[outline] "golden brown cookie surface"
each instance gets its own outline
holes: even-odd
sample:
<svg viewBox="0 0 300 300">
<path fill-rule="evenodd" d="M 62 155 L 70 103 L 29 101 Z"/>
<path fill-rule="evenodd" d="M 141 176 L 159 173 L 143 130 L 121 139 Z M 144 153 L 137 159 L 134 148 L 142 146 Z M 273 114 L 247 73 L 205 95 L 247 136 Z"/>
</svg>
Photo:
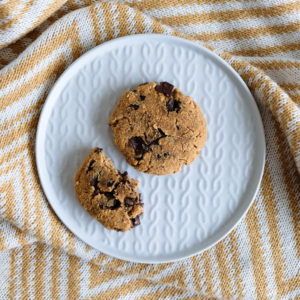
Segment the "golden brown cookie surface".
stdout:
<svg viewBox="0 0 300 300">
<path fill-rule="evenodd" d="M 137 191 L 138 181 L 130 178 L 126 172 L 122 173 L 114 168 L 113 164 L 110 159 L 106 157 L 101 148 L 93 148 L 78 170 L 75 176 L 75 189 L 78 200 L 83 207 L 105 227 L 108 229 L 113 229 L 119 231 L 126 231 L 140 224 L 139 217 L 143 212 L 143 205 L 141 201 L 140 195 Z"/>
<path fill-rule="evenodd" d="M 114 135 L 114 141 L 116 145 L 126 158 L 127 162 L 140 171 L 151 174 L 164 175 L 179 172 L 183 165 L 190 165 L 198 156 L 200 151 L 204 145 L 207 133 L 205 119 L 199 106 L 193 101 L 191 97 L 186 96 L 178 89 L 166 82 L 157 83 L 153 82 L 140 85 L 134 90 L 128 90 L 119 100 L 113 112 L 110 117 L 109 123 Z"/>
</svg>

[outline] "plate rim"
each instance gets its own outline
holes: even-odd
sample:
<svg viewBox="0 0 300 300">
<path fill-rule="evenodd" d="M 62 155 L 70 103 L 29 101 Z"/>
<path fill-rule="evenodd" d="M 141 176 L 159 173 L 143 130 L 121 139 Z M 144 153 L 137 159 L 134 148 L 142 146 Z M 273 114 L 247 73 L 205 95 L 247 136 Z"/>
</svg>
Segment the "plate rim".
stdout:
<svg viewBox="0 0 300 300">
<path fill-rule="evenodd" d="M 253 203 L 256 196 L 259 190 L 264 171 L 266 152 L 266 145 L 264 129 L 262 119 L 256 102 L 254 98 L 246 84 L 237 72 L 233 69 L 231 65 L 224 60 L 214 52 L 203 46 L 197 43 L 183 38 L 161 34 L 135 34 L 116 38 L 101 44 L 87 51 L 68 66 L 64 72 L 59 76 L 49 92 L 42 108 L 39 118 L 36 133 L 35 148 L 35 159 L 40 183 L 47 200 L 54 212 L 59 219 L 75 236 L 88 245 L 101 252 L 112 257 L 131 262 L 138 263 L 159 264 L 179 261 L 199 254 L 206 250 L 210 249 L 232 232 L 245 216 Z M 229 228 L 222 230 L 217 230 L 215 233 L 216 238 L 213 242 L 197 251 L 193 251 L 193 253 L 174 258 L 166 259 L 160 259 L 156 257 L 141 259 L 130 258 L 122 253 L 114 254 L 108 253 L 100 249 L 93 246 L 76 232 L 65 223 L 67 223 L 55 202 L 50 201 L 51 197 L 47 188 L 47 180 L 48 175 L 45 175 L 47 168 L 44 169 L 45 162 L 44 151 L 44 143 L 46 134 L 46 130 L 48 122 L 53 106 L 56 102 L 55 94 L 60 93 L 66 78 L 70 72 L 82 68 L 81 62 L 101 49 L 102 53 L 116 44 L 123 42 L 139 39 L 149 39 L 149 38 L 158 40 L 163 39 L 167 41 L 176 41 L 196 48 L 217 60 L 221 64 L 230 71 L 231 75 L 235 77 L 248 95 L 249 101 L 257 117 L 261 145 L 262 149 L 258 149 L 262 152 L 260 156 L 259 169 L 254 172 L 258 174 L 254 178 L 255 184 L 255 188 L 251 195 L 250 200 L 244 207 L 236 209 L 231 219 L 234 219 L 233 225 L 228 226 L 228 223 L 224 226 Z"/>
</svg>

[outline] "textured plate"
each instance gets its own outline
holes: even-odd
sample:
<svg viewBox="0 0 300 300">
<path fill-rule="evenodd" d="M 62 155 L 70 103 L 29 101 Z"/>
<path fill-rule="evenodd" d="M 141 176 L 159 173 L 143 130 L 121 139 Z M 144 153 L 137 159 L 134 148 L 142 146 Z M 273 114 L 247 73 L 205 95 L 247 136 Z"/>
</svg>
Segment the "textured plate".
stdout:
<svg viewBox="0 0 300 300">
<path fill-rule="evenodd" d="M 56 214 L 71 231 L 88 244 L 105 253 L 125 260 L 148 263 L 158 263 L 172 261 L 193 255 L 213 245 L 231 231 L 248 209 L 257 191 L 263 172 L 265 152 L 265 143 L 262 123 L 255 101 L 244 83 L 232 68 L 215 54 L 191 42 L 179 38 L 156 35 L 137 35 L 117 39 L 106 43 L 91 50 L 74 62 L 56 82 L 44 106 L 39 122 L 36 145 L 36 156 L 39 175 L 45 193 Z M 184 167 L 180 173 L 168 176 L 153 176 L 137 172 L 128 164 L 114 145 L 108 122 L 109 117 L 117 100 L 126 89 L 135 87 L 138 83 L 168 80 L 188 95 L 192 96 L 202 109 L 207 120 L 208 132 L 207 142 L 198 159 L 189 167 Z M 81 162 L 93 146 L 100 146 L 112 160 L 117 168 L 128 171 L 130 176 L 140 181 L 140 190 L 143 195 L 145 212 L 140 226 L 124 234 L 107 230 L 84 210 L 76 200 L 73 184 L 73 177 Z"/>
</svg>

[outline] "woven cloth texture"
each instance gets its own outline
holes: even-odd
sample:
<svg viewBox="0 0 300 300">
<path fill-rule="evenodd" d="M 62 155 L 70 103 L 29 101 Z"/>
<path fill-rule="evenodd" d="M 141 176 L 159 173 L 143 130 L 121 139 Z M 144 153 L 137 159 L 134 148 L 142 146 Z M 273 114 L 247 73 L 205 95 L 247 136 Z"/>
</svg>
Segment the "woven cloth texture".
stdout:
<svg viewBox="0 0 300 300">
<path fill-rule="evenodd" d="M 0 299 L 300 299 L 300 176 L 300 2 L 289 0 L 258 1 L 222 0 L 121 1 L 61 0 L 5 0 L 0 2 L 0 248 Z M 219 55 L 235 69 L 248 86 L 256 101 L 262 117 L 266 136 L 267 152 L 264 175 L 256 199 L 247 214 L 233 231 L 213 248 L 195 256 L 178 262 L 159 265 L 136 264 L 122 261 L 103 254 L 88 246 L 71 233 L 56 217 L 42 191 L 37 174 L 34 152 L 35 136 L 39 116 L 48 92 L 62 72 L 77 58 L 90 49 L 106 41 L 122 36 L 139 33 L 158 33 L 177 36 L 197 41 Z"/>
</svg>

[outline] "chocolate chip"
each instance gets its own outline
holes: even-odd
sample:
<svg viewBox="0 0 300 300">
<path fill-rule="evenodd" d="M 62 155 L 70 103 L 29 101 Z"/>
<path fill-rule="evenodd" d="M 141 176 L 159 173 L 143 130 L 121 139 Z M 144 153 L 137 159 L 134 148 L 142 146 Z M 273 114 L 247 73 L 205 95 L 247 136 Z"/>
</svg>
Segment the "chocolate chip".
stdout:
<svg viewBox="0 0 300 300">
<path fill-rule="evenodd" d="M 127 177 L 128 177 L 128 172 L 126 172 L 126 171 L 122 173 L 119 171 L 118 172 L 121 177 L 122 177 L 119 183 L 116 184 L 115 189 L 119 184 L 120 182 L 124 183 L 128 182 L 129 184 L 129 181 Z"/>
<path fill-rule="evenodd" d="M 150 151 L 150 149 L 146 143 L 144 141 L 142 137 L 138 136 L 135 136 L 131 138 L 130 137 L 129 142 L 134 150 L 136 155 L 138 156 Z"/>
<path fill-rule="evenodd" d="M 139 105 L 133 104 L 128 105 L 131 106 L 129 107 L 135 110 L 137 110 L 139 107 Z"/>
<path fill-rule="evenodd" d="M 149 146 L 153 145 L 157 145 L 159 144 L 159 140 L 162 138 L 165 138 L 167 136 L 163 131 L 162 129 L 158 128 L 158 129 L 160 136 L 159 138 L 158 136 L 158 138 L 154 140 L 149 143 Z"/>
<path fill-rule="evenodd" d="M 167 96 L 170 96 L 174 87 L 173 85 L 167 82 L 160 82 L 160 84 L 155 87 L 155 90 L 161 93 L 162 93 Z"/>
<path fill-rule="evenodd" d="M 177 113 L 179 112 L 181 108 L 180 106 L 181 102 L 172 98 L 166 103 L 167 110 L 170 112 L 171 111 L 176 111 Z"/>
<path fill-rule="evenodd" d="M 103 209 L 104 208 L 102 204 L 99 205 L 100 209 Z"/>
<path fill-rule="evenodd" d="M 98 154 L 101 152 L 102 152 L 103 149 L 98 147 L 97 147 L 94 152 Z"/>
<path fill-rule="evenodd" d="M 135 89 L 130 90 L 135 93 L 138 91 Z"/>
<path fill-rule="evenodd" d="M 169 153 L 167 152 L 166 153 L 165 151 L 164 156 L 166 159 L 169 155 Z"/>
<path fill-rule="evenodd" d="M 137 199 L 127 197 L 124 199 L 125 207 L 129 207 L 134 206 L 134 203 L 135 205 Z"/>
<path fill-rule="evenodd" d="M 147 96 L 141 95 L 140 96 L 141 101 L 144 101 L 146 97 Z"/>
<path fill-rule="evenodd" d="M 96 187 L 94 188 L 98 188 L 97 185 L 99 182 L 97 175 L 96 177 L 93 177 L 90 182 L 90 185 Z"/>
<path fill-rule="evenodd" d="M 177 130 L 180 130 L 180 126 L 176 125 Z"/>
<path fill-rule="evenodd" d="M 88 166 L 88 168 L 86 172 L 87 173 L 93 169 L 93 165 L 95 162 L 95 160 L 91 160 Z"/>
<path fill-rule="evenodd" d="M 107 208 L 113 210 L 118 208 L 118 206 L 119 208 L 121 204 L 119 200 L 115 199 L 111 199 L 113 200 L 109 200 L 107 204 Z"/>
<path fill-rule="evenodd" d="M 92 195 L 92 197 L 93 197 L 100 193 L 100 191 L 97 185 L 98 185 L 99 181 L 97 176 L 93 178 L 92 178 L 90 182 L 90 185 L 94 187 L 95 190 L 94 191 Z"/>
<path fill-rule="evenodd" d="M 146 82 L 141 84 L 138 86 L 142 86 L 148 84 L 150 82 Z"/>
<path fill-rule="evenodd" d="M 123 231 L 122 230 L 118 228 L 114 228 L 115 231 L 119 232 Z"/>
<path fill-rule="evenodd" d="M 109 180 L 107 183 L 107 187 L 109 187 L 113 186 L 115 182 L 113 181 L 115 180 Z"/>
<path fill-rule="evenodd" d="M 105 192 L 103 193 L 107 198 L 107 200 L 110 200 L 114 198 L 114 193 L 112 192 Z"/>
<path fill-rule="evenodd" d="M 168 136 L 163 132 L 164 131 L 160 128 L 158 128 L 159 133 L 161 134 L 161 138 L 164 137 Z"/>
<path fill-rule="evenodd" d="M 139 216 L 137 216 L 134 218 L 129 219 L 131 220 L 132 226 L 131 225 L 132 228 L 137 226 L 140 225 L 140 221 Z"/>
<path fill-rule="evenodd" d="M 159 154 L 157 154 L 157 159 L 160 159 L 161 157 L 161 155 Z"/>
<path fill-rule="evenodd" d="M 93 193 L 92 196 L 93 197 L 94 197 L 100 193 L 100 190 L 97 188 L 96 188 Z"/>
</svg>

